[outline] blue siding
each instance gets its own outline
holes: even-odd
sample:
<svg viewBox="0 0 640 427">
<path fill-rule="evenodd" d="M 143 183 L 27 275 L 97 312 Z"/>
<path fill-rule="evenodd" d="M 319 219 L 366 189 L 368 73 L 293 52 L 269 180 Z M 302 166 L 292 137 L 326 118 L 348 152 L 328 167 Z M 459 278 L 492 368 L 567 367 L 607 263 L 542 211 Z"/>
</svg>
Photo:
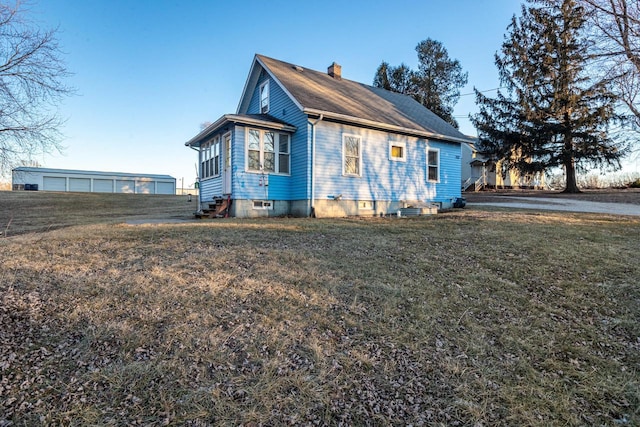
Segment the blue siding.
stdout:
<svg viewBox="0 0 640 427">
<path fill-rule="evenodd" d="M 389 201 L 412 200 L 447 202 L 460 195 L 460 163 L 461 149 L 459 144 L 434 141 L 323 121 L 316 128 L 315 198 L 322 199 L 341 194 L 344 200 L 370 200 Z M 311 155 L 311 126 L 308 119 L 275 81 L 270 79 L 269 114 L 298 128 L 291 138 L 290 158 L 291 176 L 246 172 L 246 127 L 236 126 L 233 130 L 232 172 L 233 184 L 233 199 L 306 200 L 311 198 L 311 180 L 309 166 Z M 362 136 L 362 177 L 342 176 L 342 137 L 344 133 Z M 427 181 L 427 147 L 438 148 L 440 153 L 440 181 L 436 183 Z M 263 73 L 250 96 L 246 114 L 259 114 L 259 87 L 270 76 Z M 406 143 L 406 162 L 389 160 L 389 141 Z M 215 179 L 203 184 L 203 196 L 223 191 L 221 180 Z"/>
<path fill-rule="evenodd" d="M 219 197 L 223 194 L 222 187 L 222 179 L 223 178 L 219 177 L 202 180 L 200 183 L 200 196 L 202 201 L 210 201 L 215 197 Z"/>
<path fill-rule="evenodd" d="M 308 164 L 309 155 L 308 128 L 307 118 L 276 82 L 270 78 L 269 115 L 295 126 L 297 130 L 291 137 L 290 158 L 291 176 L 285 176 L 272 174 L 268 176 L 268 186 L 266 194 L 264 186 L 260 186 L 260 174 L 245 171 L 246 153 L 245 140 L 233 146 L 241 156 L 236 156 L 234 160 L 234 167 L 239 172 L 233 176 L 239 178 L 238 187 L 234 187 L 235 194 L 233 198 L 246 199 L 292 200 L 303 200 L 308 198 L 309 189 Z M 269 75 L 264 75 L 259 79 L 251 97 L 247 114 L 259 114 L 259 87 Z"/>
<path fill-rule="evenodd" d="M 383 200 L 387 201 L 414 200 L 445 202 L 460 196 L 459 180 L 460 176 L 460 145 L 422 139 L 327 122 L 320 123 L 316 137 L 316 198 L 321 199 L 340 194 L 344 200 Z M 362 161 L 360 177 L 342 176 L 342 134 L 350 134 L 362 137 Z M 427 146 L 440 149 L 440 182 L 435 183 L 427 181 Z M 406 162 L 389 160 L 389 141 L 404 142 L 406 145 Z"/>
</svg>

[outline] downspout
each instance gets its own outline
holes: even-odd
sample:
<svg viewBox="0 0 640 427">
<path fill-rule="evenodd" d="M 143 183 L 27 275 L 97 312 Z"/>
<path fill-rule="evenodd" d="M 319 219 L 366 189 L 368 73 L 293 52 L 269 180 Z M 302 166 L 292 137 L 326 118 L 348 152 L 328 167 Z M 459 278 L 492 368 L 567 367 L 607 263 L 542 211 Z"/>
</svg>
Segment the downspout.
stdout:
<svg viewBox="0 0 640 427">
<path fill-rule="evenodd" d="M 202 189 L 201 187 L 200 172 L 202 161 L 201 157 L 202 153 L 200 147 L 196 148 L 195 148 L 191 145 L 189 145 L 190 148 L 194 150 L 198 151 L 198 163 L 196 167 L 197 176 L 198 192 L 197 203 L 197 207 L 196 214 L 199 214 L 198 215 L 202 213 L 201 206 L 202 202 L 201 201 Z"/>
<path fill-rule="evenodd" d="M 315 199 L 315 166 L 316 132 L 316 126 L 319 122 L 323 120 L 324 113 L 321 113 L 318 118 L 314 121 L 309 121 L 312 128 L 312 142 L 311 165 L 311 189 L 310 212 L 310 216 L 315 217 L 315 205 L 314 207 Z"/>
</svg>

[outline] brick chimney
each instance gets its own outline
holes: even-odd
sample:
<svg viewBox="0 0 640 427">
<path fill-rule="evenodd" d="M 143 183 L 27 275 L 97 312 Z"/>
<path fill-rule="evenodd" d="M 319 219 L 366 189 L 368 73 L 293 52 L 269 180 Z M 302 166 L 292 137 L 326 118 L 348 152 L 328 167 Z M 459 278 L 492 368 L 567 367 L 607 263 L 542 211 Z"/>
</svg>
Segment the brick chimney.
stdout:
<svg viewBox="0 0 640 427">
<path fill-rule="evenodd" d="M 328 68 L 328 75 L 334 78 L 334 79 L 341 80 L 341 66 L 335 62 L 333 62 Z"/>
</svg>

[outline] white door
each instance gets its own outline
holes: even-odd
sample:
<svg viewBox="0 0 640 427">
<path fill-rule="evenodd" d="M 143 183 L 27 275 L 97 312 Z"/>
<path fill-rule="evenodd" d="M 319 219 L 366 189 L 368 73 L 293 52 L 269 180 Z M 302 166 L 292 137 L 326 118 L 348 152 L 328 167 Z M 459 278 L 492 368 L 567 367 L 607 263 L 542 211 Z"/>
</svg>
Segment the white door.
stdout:
<svg viewBox="0 0 640 427">
<path fill-rule="evenodd" d="M 231 133 L 226 133 L 223 138 L 224 146 L 224 159 L 223 188 L 225 194 L 232 194 L 232 160 L 231 137 Z"/>
</svg>

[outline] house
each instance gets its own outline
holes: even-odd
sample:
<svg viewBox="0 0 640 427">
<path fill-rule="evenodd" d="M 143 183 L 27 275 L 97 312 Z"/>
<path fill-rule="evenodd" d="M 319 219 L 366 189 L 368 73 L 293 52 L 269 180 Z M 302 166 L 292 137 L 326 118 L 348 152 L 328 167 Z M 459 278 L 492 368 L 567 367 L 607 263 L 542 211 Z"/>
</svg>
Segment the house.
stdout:
<svg viewBox="0 0 640 427">
<path fill-rule="evenodd" d="M 18 167 L 12 170 L 12 187 L 14 191 L 26 190 L 31 191 L 91 192 L 114 193 L 154 194 L 176 195 L 176 179 L 168 175 L 129 173 L 80 170 L 59 169 L 32 167 Z"/>
<path fill-rule="evenodd" d="M 462 183 L 461 187 L 462 191 L 477 191 L 487 188 L 495 188 L 496 182 L 496 162 L 492 160 L 490 155 L 479 150 L 474 142 L 469 142 L 461 145 L 461 177 Z"/>
<path fill-rule="evenodd" d="M 462 191 L 479 191 L 483 189 L 539 189 L 545 186 L 545 173 L 530 173 L 526 174 L 514 169 L 503 170 L 503 162 L 500 160 L 496 160 L 488 153 L 479 150 L 473 137 L 474 142 L 463 143 L 461 146 L 461 163 L 462 183 L 461 187 Z"/>
<path fill-rule="evenodd" d="M 184 144 L 198 152 L 200 200 L 203 208 L 209 204 L 212 214 L 223 213 L 238 217 L 275 216 L 285 215 L 327 217 L 354 215 L 386 215 L 407 207 L 450 207 L 461 194 L 461 144 L 470 142 L 468 138 L 410 97 L 342 78 L 341 67 L 334 63 L 323 73 L 257 54 L 252 63 L 236 113 L 224 115 Z"/>
</svg>

